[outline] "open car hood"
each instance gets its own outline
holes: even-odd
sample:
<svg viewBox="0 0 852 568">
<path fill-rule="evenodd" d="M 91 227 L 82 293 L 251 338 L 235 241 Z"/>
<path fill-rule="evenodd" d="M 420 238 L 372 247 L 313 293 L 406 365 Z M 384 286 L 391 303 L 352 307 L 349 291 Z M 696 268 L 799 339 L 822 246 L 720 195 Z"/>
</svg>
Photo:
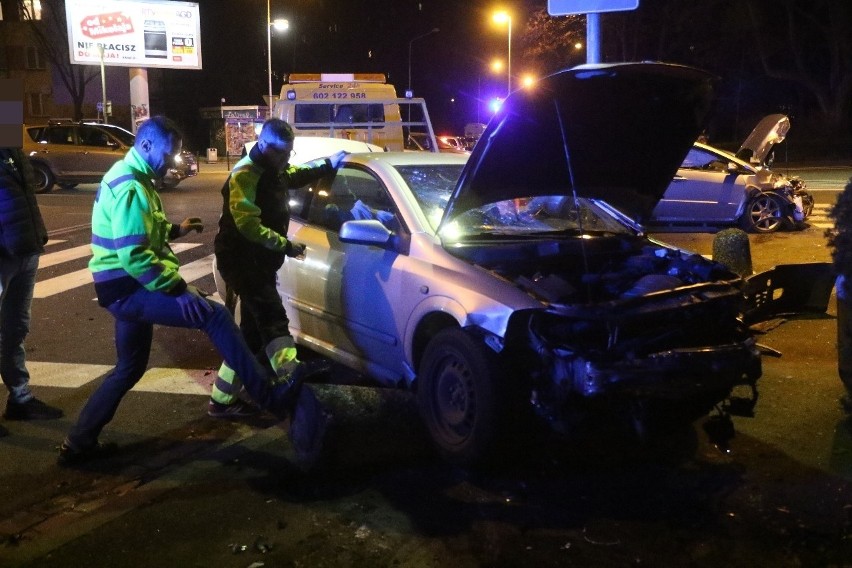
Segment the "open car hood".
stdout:
<svg viewBox="0 0 852 568">
<path fill-rule="evenodd" d="M 601 198 L 639 222 L 650 215 L 703 126 L 711 104 L 713 76 L 696 68 L 660 63 L 624 63 L 620 64 L 585 65 L 562 71 L 540 80 L 530 89 L 521 89 L 511 94 L 491 121 L 471 154 L 445 212 L 442 225 L 468 210 L 490 203 L 516 198 L 555 195 Z"/>
<path fill-rule="evenodd" d="M 775 145 L 782 142 L 790 128 L 790 121 L 788 117 L 782 114 L 773 114 L 765 117 L 761 120 L 746 139 L 736 154 L 737 157 L 747 162 L 758 165 L 766 164 L 766 159 L 769 153 Z"/>
</svg>

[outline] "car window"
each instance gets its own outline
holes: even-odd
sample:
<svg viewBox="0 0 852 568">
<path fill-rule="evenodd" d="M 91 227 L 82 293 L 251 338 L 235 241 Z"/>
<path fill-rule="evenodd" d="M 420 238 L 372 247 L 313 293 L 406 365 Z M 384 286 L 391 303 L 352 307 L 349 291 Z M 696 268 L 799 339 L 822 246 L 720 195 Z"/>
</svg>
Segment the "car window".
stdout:
<svg viewBox="0 0 852 568">
<path fill-rule="evenodd" d="M 338 231 L 343 222 L 350 220 L 378 219 L 390 228 L 394 228 L 397 217 L 394 205 L 382 183 L 370 173 L 353 167 L 344 167 L 318 188 L 309 207 L 308 221 L 332 231 Z"/>
<path fill-rule="evenodd" d="M 47 129 L 44 138 L 46 142 L 53 144 L 59 144 L 72 145 L 75 143 L 74 138 L 74 126 L 52 126 Z"/>
<path fill-rule="evenodd" d="M 123 145 L 129 147 L 133 146 L 136 137 L 130 132 L 118 126 L 106 124 L 102 124 L 97 127 L 97 129 L 107 132 L 113 137 L 118 139 Z"/>
<path fill-rule="evenodd" d="M 31 128 L 27 128 L 26 131 L 31 140 L 35 142 L 45 141 L 43 137 L 45 129 L 44 127 L 33 127 Z"/>
<path fill-rule="evenodd" d="M 109 147 L 111 141 L 107 133 L 95 127 L 86 126 L 82 126 L 77 130 L 81 145 L 95 146 L 100 147 Z"/>
</svg>

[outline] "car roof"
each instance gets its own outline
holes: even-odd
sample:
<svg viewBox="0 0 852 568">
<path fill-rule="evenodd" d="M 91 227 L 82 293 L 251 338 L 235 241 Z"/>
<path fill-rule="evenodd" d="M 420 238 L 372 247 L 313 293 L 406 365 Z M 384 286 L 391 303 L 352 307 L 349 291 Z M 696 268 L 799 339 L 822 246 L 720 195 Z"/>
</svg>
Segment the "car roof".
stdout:
<svg viewBox="0 0 852 568">
<path fill-rule="evenodd" d="M 347 162 L 355 162 L 368 163 L 375 160 L 383 162 L 395 167 L 399 166 L 422 165 L 464 165 L 467 161 L 470 155 L 458 153 L 445 153 L 418 151 L 408 151 L 406 152 L 392 152 L 370 153 L 350 154 L 347 158 Z"/>
</svg>

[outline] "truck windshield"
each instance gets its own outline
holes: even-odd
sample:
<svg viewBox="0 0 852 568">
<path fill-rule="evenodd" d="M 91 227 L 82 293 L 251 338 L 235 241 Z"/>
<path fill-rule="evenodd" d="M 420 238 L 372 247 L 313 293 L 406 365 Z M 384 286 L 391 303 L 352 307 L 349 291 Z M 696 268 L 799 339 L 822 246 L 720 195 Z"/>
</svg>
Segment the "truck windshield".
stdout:
<svg viewBox="0 0 852 568">
<path fill-rule="evenodd" d="M 365 129 L 376 123 L 385 123 L 384 106 L 381 104 L 348 104 L 295 104 L 295 126 L 300 129 L 328 129 L 330 123 L 339 128 Z"/>
</svg>

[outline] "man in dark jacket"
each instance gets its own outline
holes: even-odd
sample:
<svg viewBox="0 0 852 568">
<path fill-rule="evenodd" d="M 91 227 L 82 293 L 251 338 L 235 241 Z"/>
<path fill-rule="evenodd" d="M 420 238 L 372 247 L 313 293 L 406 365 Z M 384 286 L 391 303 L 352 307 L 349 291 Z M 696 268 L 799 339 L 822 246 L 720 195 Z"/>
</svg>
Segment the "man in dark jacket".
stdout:
<svg viewBox="0 0 852 568">
<path fill-rule="evenodd" d="M 837 303 L 837 333 L 838 373 L 844 388 L 840 401 L 841 409 L 852 416 L 852 179 L 850 179 L 828 216 L 835 220 L 835 227 L 826 232 L 829 247 L 832 251 L 832 256 L 837 277 L 835 286 Z"/>
<path fill-rule="evenodd" d="M 300 383 L 309 375 L 328 370 L 322 364 L 299 362 L 294 341 L 288 329 L 289 322 L 276 286 L 276 274 L 286 257 L 301 258 L 305 253 L 305 246 L 287 239 L 290 212 L 288 188 L 297 188 L 332 173 L 340 164 L 346 152 L 339 152 L 327 158 L 298 166 L 289 165 L 295 135 L 285 120 L 269 119 L 264 123 L 256 145 L 235 166 L 222 189 L 223 208 L 215 243 L 217 268 L 228 286 L 239 295 L 241 303 L 241 329 L 250 347 L 257 352 L 263 352 L 280 384 L 289 385 L 296 401 L 291 421 L 291 439 L 298 453 L 316 454 L 324 426 L 324 417 L 310 389 Z M 251 414 L 252 410 L 237 398 L 241 378 L 223 362 L 213 388 L 208 414 L 214 417 L 231 418 Z M 310 455 L 303 458 L 310 462 Z"/>
<path fill-rule="evenodd" d="M 34 183 L 32 167 L 20 148 L 0 148 L 0 375 L 9 392 L 4 417 L 8 420 L 56 419 L 63 415 L 62 410 L 50 406 L 35 398 L 30 389 L 25 354 L 24 341 L 29 331 L 32 299 L 39 259 L 47 239 L 47 232 L 33 190 Z"/>
</svg>

